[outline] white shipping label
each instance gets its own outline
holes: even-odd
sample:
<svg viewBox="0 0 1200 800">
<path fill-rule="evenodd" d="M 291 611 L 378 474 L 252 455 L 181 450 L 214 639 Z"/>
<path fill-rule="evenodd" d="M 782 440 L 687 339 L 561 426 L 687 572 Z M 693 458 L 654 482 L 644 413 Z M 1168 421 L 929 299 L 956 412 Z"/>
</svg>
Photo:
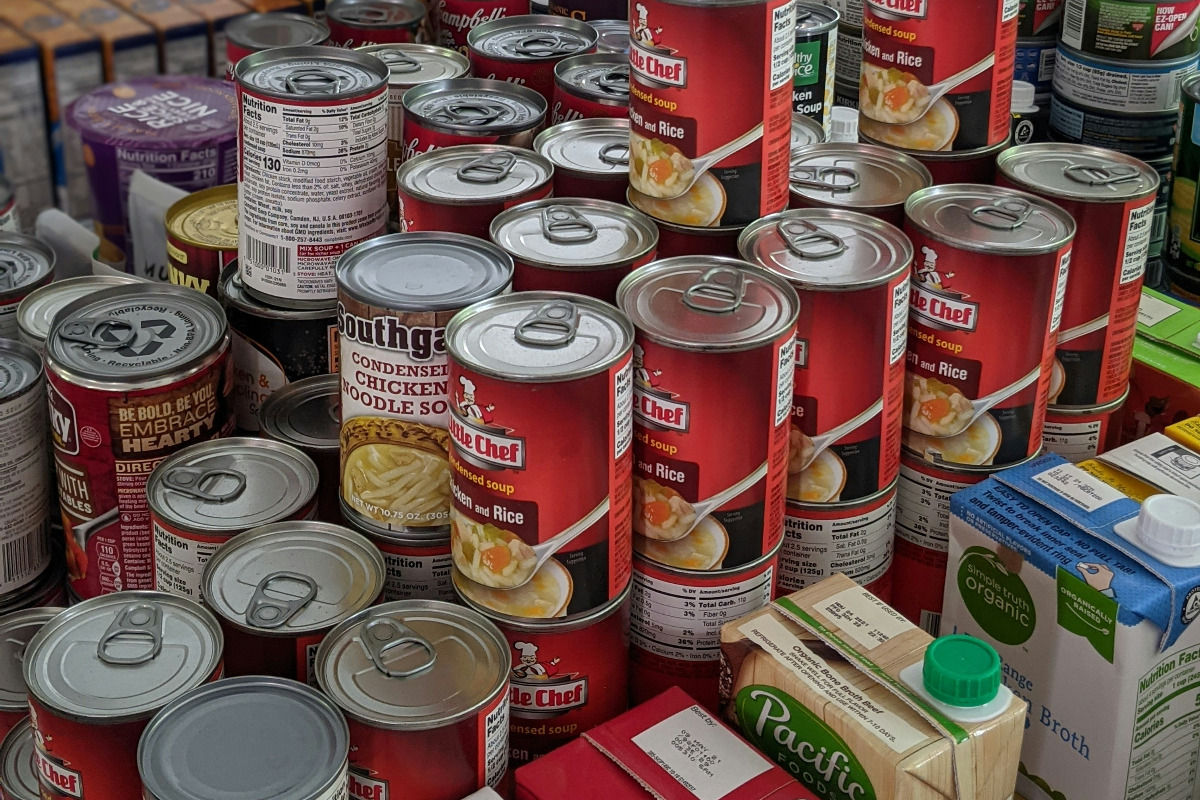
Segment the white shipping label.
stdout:
<svg viewBox="0 0 1200 800">
<path fill-rule="evenodd" d="M 1143 277 L 1153 228 L 1153 219 L 1155 211 L 1154 203 L 1152 202 L 1142 207 L 1131 210 L 1128 219 L 1120 271 L 1120 283 L 1123 285 Z"/>
<path fill-rule="evenodd" d="M 1154 326 L 1183 311 L 1178 307 L 1151 295 L 1143 293 L 1139 302 L 1138 315 L 1138 324 L 1149 327 Z"/>
<path fill-rule="evenodd" d="M 1121 492 L 1071 464 L 1061 464 L 1031 477 L 1035 482 L 1043 486 L 1056 495 L 1089 513 L 1126 497 Z"/>
<path fill-rule="evenodd" d="M 852 587 L 819 602 L 813 607 L 846 636 L 867 652 L 915 628 L 908 620 L 869 592 L 859 587 Z"/>
<path fill-rule="evenodd" d="M 893 551 L 892 543 L 895 518 L 895 496 L 878 508 L 836 519 L 805 517 L 803 509 L 789 507 L 784 520 L 784 539 L 780 554 L 778 583 L 781 590 L 791 592 L 804 588 L 840 571 L 860 584 L 870 584 L 884 575 L 892 563 Z"/>
<path fill-rule="evenodd" d="M 1196 502 L 1200 502 L 1200 455 L 1180 445 L 1161 433 L 1156 433 L 1100 455 L 1101 460 L 1123 471 L 1174 494 L 1185 497 Z"/>
</svg>

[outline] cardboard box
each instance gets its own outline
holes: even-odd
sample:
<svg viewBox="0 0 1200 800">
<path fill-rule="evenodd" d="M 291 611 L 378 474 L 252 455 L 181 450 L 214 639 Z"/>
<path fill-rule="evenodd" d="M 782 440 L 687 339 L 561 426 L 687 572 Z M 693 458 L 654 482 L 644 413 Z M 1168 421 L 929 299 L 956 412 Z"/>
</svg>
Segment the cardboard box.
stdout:
<svg viewBox="0 0 1200 800">
<path fill-rule="evenodd" d="M 1025 712 L 1024 703 L 1002 688 L 976 722 L 966 722 L 961 711 L 953 715 L 926 695 L 921 678 L 925 653 L 933 638 L 844 575 L 838 574 L 722 627 L 722 713 L 747 739 L 821 797 L 841 799 L 853 797 L 886 800 L 1008 800 L 1014 791 Z"/>
<path fill-rule="evenodd" d="M 582 737 L 515 771 L 517 800 L 740 800 L 817 800 L 781 768 L 771 763 L 678 688 L 673 688 L 586 733 Z"/>
<path fill-rule="evenodd" d="M 1130 394 L 1123 411 L 1121 442 L 1128 443 L 1151 433 L 1160 432 L 1168 425 L 1200 414 L 1200 325 L 1200 309 L 1168 295 L 1145 289 L 1139 306 L 1138 331 L 1135 341 Z"/>
<path fill-rule="evenodd" d="M 206 76 L 210 74 L 209 60 L 210 56 L 209 26 L 206 20 L 173 0 L 110 0 L 118 6 L 137 17 L 157 32 L 159 43 L 159 72 L 165 74 L 176 74 Z"/>
<path fill-rule="evenodd" d="M 236 0 L 178 0 L 184 7 L 205 19 L 208 25 L 210 47 L 209 64 L 209 76 L 224 79 L 227 56 L 225 28 L 229 20 L 249 13 L 249 8 Z"/>
<path fill-rule="evenodd" d="M 41 51 L 44 100 L 54 174 L 56 201 L 59 208 L 76 218 L 84 218 L 91 213 L 90 189 L 79 136 L 63 123 L 65 109 L 72 101 L 102 84 L 104 79 L 102 49 L 99 38 L 81 27 L 57 10 L 36 0 L 0 0 L 0 19 L 36 42 Z M 34 118 L 30 124 L 40 124 Z"/>
<path fill-rule="evenodd" d="M 153 29 L 133 16 L 104 0 L 49 0 L 54 6 L 85 29 L 97 35 L 102 43 L 106 83 L 158 74 L 158 55 L 157 34 Z"/>
<path fill-rule="evenodd" d="M 32 232 L 37 214 L 55 204 L 54 184 L 48 133 L 44 124 L 46 113 L 40 50 L 37 44 L 7 25 L 0 23 L 0 84 L 4 89 L 0 96 L 0 170 L 14 188 L 17 212 L 24 230 Z"/>
<path fill-rule="evenodd" d="M 1200 633 L 1200 569 L 1173 567 L 1148 552 L 1137 521 L 1145 492 L 1131 498 L 1121 487 L 1156 487 L 1147 504 L 1177 503 L 1164 492 L 1200 500 L 1200 456 L 1160 432 L 1099 456 L 1101 476 L 1052 454 L 1001 473 L 952 497 L 949 563 L 941 631 L 976 635 L 995 645 L 1004 662 L 1004 682 L 1027 703 L 1027 721 L 1018 791 L 1031 800 L 1144 800 L 1195 797 L 1200 756 Z M 1137 481 L 1133 484 L 1101 479 L 1117 472 Z"/>
</svg>

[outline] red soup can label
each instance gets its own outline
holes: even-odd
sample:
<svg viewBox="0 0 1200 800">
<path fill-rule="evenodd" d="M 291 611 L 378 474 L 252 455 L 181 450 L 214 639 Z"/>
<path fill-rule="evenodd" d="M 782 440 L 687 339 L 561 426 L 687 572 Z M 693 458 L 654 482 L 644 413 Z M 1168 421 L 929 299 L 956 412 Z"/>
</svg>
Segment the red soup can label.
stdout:
<svg viewBox="0 0 1200 800">
<path fill-rule="evenodd" d="M 480 25 L 507 17 L 528 14 L 530 10 L 530 3 L 517 0 L 442 0 L 437 4 L 439 17 L 439 45 L 455 50 L 465 55 L 469 54 L 467 39 L 471 31 Z"/>
<path fill-rule="evenodd" d="M 1023 460 L 1040 449 L 1056 337 L 1061 321 L 1075 223 L 1060 207 L 1029 194 L 1012 190 L 961 184 L 935 187 L 916 193 L 907 205 L 906 230 L 917 258 L 911 291 L 903 443 L 909 449 L 922 456 L 968 464 L 1006 466 Z"/>
<path fill-rule="evenodd" d="M 535 136 L 543 128 L 548 104 L 543 97 L 531 89 L 504 81 L 473 78 L 458 78 L 431 82 L 406 92 L 402 128 L 403 148 L 401 156 L 405 161 L 419 154 L 455 145 L 472 144 L 502 144 L 531 149 Z"/>
<path fill-rule="evenodd" d="M 631 139 L 630 186 L 649 197 L 668 198 L 682 196 L 698 177 L 695 159 L 726 147 L 733 150 L 709 168 L 727 202 L 718 225 L 742 225 L 787 207 L 792 90 L 795 55 L 795 4 L 790 0 L 767 0 L 749 3 L 717 2 L 700 5 L 666 0 L 639 0 L 632 24 L 630 102 Z"/>
</svg>

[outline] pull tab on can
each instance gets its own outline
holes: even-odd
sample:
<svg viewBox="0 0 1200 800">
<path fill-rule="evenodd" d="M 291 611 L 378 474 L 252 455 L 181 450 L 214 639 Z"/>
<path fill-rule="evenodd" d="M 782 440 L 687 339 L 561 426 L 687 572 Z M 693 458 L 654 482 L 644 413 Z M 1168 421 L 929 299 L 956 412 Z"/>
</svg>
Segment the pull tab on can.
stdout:
<svg viewBox="0 0 1200 800">
<path fill-rule="evenodd" d="M 975 207 L 970 212 L 971 219 L 978 224 L 997 230 L 1015 230 L 1025 223 L 1033 211 L 1033 206 L 1026 200 L 1019 198 L 1004 198 L 987 205 Z"/>
<path fill-rule="evenodd" d="M 121 609 L 100 639 L 97 646 L 97 657 L 105 663 L 112 665 L 138 665 L 154 659 L 162 650 L 162 609 L 158 604 L 146 602 L 127 605 Z M 142 643 L 147 646 L 144 651 L 130 656 L 122 656 L 111 652 L 111 648 L 119 640 Z"/>
<path fill-rule="evenodd" d="M 1108 166 L 1080 164 L 1073 164 L 1064 168 L 1064 175 L 1069 178 L 1079 183 L 1090 186 L 1105 186 L 1138 179 L 1140 174 L 1136 168 L 1130 165 L 1115 164 Z"/>
<path fill-rule="evenodd" d="M 513 52 L 519 55 L 537 59 L 544 58 L 551 58 L 564 55 L 569 55 L 579 49 L 579 42 L 572 38 L 568 38 L 552 33 L 537 33 L 522 38 L 513 45 Z"/>
<path fill-rule="evenodd" d="M 265 629 L 275 629 L 281 627 L 317 596 L 317 584 L 311 577 L 287 571 L 272 572 L 264 577 L 256 587 L 246 611 L 245 618 L 247 623 L 255 627 Z M 305 587 L 305 593 L 299 598 L 287 599 L 268 596 L 267 592 L 273 583 L 290 583 L 298 583 Z M 280 589 L 276 587 L 274 591 L 279 594 Z"/>
<path fill-rule="evenodd" d="M 516 156 L 512 152 L 503 151 L 484 155 L 474 159 L 459 167 L 456 174 L 459 179 L 465 182 L 480 184 L 494 184 L 506 179 L 517 162 Z"/>
<path fill-rule="evenodd" d="M 546 239 L 552 243 L 565 245 L 587 243 L 595 240 L 598 234 L 595 225 L 575 209 L 564 205 L 551 205 L 542 209 L 540 215 L 541 230 Z"/>
<path fill-rule="evenodd" d="M 481 127 L 492 124 L 498 121 L 506 110 L 504 106 L 497 103 L 482 100 L 471 102 L 457 102 L 449 104 L 430 115 L 432 119 L 446 123 Z"/>
<path fill-rule="evenodd" d="M 350 7 L 340 11 L 340 17 L 348 22 L 374 26 L 389 22 L 390 14 L 388 9 L 382 6 L 360 5 Z"/>
<path fill-rule="evenodd" d="M 131 323 L 120 319 L 102 318 L 77 320 L 65 323 L 58 328 L 58 334 L 61 338 L 78 343 L 109 349 L 118 349 L 131 345 L 136 337 L 136 330 Z"/>
<path fill-rule="evenodd" d="M 337 76 L 329 70 L 321 67 L 297 68 L 285 78 L 285 86 L 290 93 L 297 95 L 331 95 L 339 91 L 339 81 Z"/>
<path fill-rule="evenodd" d="M 553 300 L 540 306 L 517 325 L 514 337 L 523 344 L 535 347 L 562 347 L 573 341 L 578 331 L 579 315 L 577 307 L 567 300 Z"/>
<path fill-rule="evenodd" d="M 246 488 L 247 480 L 243 473 L 230 469 L 195 470 L 179 467 L 167 471 L 163 477 L 163 485 L 167 488 L 184 495 L 199 500 L 220 503 L 235 499 L 241 495 Z M 211 491 L 204 488 L 205 484 L 212 486 L 222 477 L 234 478 L 235 483 L 230 489 L 221 492 Z"/>
<path fill-rule="evenodd" d="M 372 53 L 378 58 L 384 62 L 393 74 L 409 74 L 421 71 L 422 65 L 418 61 L 399 49 L 386 49 Z"/>
<path fill-rule="evenodd" d="M 799 165 L 794 167 L 789 177 L 790 183 L 806 187 L 830 191 L 835 193 L 852 191 L 858 189 L 861 185 L 861 179 L 859 173 L 850 167 L 838 166 Z M 839 178 L 845 178 L 845 182 L 839 183 Z"/>
<path fill-rule="evenodd" d="M 5 257 L 0 257 L 0 291 L 10 291 L 16 287 L 16 283 L 20 268 L 17 262 Z"/>
<path fill-rule="evenodd" d="M 600 90 L 608 94 L 623 96 L 629 94 L 629 65 L 622 65 L 602 73 L 596 80 L 596 84 Z"/>
<path fill-rule="evenodd" d="M 802 259 L 817 260 L 831 258 L 846 252 L 848 247 L 843 239 L 835 234 L 820 227 L 814 223 L 803 219 L 788 219 L 777 224 L 777 230 L 790 252 Z"/>
<path fill-rule="evenodd" d="M 614 166 L 628 167 L 630 150 L 628 142 L 614 142 L 606 145 L 599 150 L 599 157 L 602 162 Z"/>
<path fill-rule="evenodd" d="M 723 266 L 712 268 L 705 272 L 697 282 L 684 291 L 681 301 L 691 309 L 705 313 L 728 313 L 737 310 L 741 305 L 745 290 L 745 278 L 742 272 L 736 268 Z"/>
<path fill-rule="evenodd" d="M 408 627 L 389 617 L 382 616 L 372 618 L 364 622 L 361 639 L 372 662 L 378 671 L 390 678 L 405 678 L 427 670 L 434 665 L 437 655 L 436 650 L 430 642 Z M 388 651 L 406 644 L 418 645 L 424 652 L 425 658 L 414 667 L 406 669 L 395 669 L 387 665 L 384 658 Z"/>
</svg>

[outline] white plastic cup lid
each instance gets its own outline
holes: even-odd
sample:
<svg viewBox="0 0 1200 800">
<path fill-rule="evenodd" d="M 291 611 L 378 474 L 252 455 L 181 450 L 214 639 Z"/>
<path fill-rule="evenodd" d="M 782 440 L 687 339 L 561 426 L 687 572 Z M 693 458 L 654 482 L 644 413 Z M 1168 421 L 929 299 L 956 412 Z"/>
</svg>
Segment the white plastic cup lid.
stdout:
<svg viewBox="0 0 1200 800">
<path fill-rule="evenodd" d="M 1036 88 L 1033 84 L 1023 81 L 1013 81 L 1012 85 L 1011 110 L 1014 112 L 1028 112 L 1037 110 L 1036 98 Z"/>
<path fill-rule="evenodd" d="M 831 110 L 831 130 L 828 141 L 835 142 L 858 142 L 858 124 L 859 114 L 858 110 L 845 106 L 833 106 Z"/>
</svg>

